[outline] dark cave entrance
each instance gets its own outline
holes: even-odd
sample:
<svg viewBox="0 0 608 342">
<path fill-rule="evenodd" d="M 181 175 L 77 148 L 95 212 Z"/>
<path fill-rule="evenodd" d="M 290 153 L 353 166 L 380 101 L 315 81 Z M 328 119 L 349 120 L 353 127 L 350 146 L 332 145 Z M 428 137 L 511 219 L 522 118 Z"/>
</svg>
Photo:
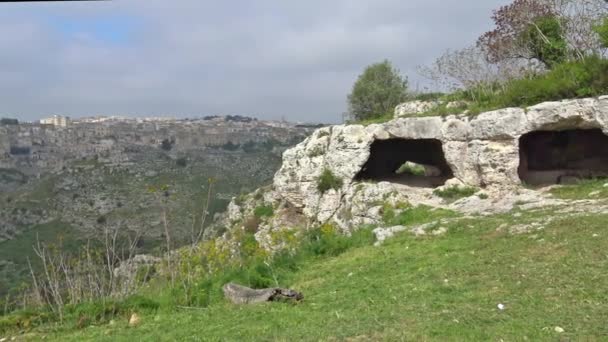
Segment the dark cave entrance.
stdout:
<svg viewBox="0 0 608 342">
<path fill-rule="evenodd" d="M 520 139 L 520 164 L 518 172 L 521 180 L 525 183 L 531 185 L 570 184 L 583 179 L 597 178 L 608 176 L 608 137 L 599 129 L 576 129 L 563 131 L 536 131 L 523 135 Z"/>
<path fill-rule="evenodd" d="M 434 139 L 391 139 L 387 140 L 376 140 L 371 146 L 370 157 L 357 176 L 355 180 L 387 181 L 417 187 L 437 187 L 442 185 L 453 176 L 452 170 L 447 163 L 442 147 L 441 141 Z"/>
</svg>

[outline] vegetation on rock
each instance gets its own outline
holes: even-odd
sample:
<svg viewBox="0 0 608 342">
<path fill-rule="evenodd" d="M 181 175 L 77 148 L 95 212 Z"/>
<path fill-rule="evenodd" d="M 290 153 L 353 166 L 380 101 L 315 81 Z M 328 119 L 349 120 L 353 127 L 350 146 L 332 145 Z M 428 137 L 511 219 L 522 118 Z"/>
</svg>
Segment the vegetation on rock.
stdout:
<svg viewBox="0 0 608 342">
<path fill-rule="evenodd" d="M 479 189 L 472 187 L 455 186 L 451 186 L 443 189 L 438 189 L 433 192 L 436 196 L 438 196 L 446 200 L 453 201 L 463 198 L 472 196 L 479 191 Z"/>
<path fill-rule="evenodd" d="M 317 180 L 317 188 L 319 192 L 324 193 L 332 189 L 339 190 L 343 185 L 343 180 L 339 177 L 334 175 L 332 171 L 328 169 L 324 169 L 324 170 Z"/>
</svg>

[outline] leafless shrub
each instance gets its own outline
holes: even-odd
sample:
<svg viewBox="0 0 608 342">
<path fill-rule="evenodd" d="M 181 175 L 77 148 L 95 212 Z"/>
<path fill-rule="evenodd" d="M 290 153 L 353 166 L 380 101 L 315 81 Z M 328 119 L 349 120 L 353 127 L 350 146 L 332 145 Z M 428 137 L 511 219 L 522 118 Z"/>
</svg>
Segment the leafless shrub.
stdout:
<svg viewBox="0 0 608 342">
<path fill-rule="evenodd" d="M 488 53 L 477 46 L 472 46 L 457 50 L 448 50 L 441 56 L 430 66 L 418 66 L 418 73 L 422 76 L 434 82 L 437 89 L 451 91 L 464 88 L 466 89 L 492 87 L 496 85 L 515 78 L 520 78 L 529 73 L 530 70 L 540 70 L 543 68 L 537 63 L 524 60 L 505 60 L 494 63 L 488 61 L 486 57 Z"/>
</svg>

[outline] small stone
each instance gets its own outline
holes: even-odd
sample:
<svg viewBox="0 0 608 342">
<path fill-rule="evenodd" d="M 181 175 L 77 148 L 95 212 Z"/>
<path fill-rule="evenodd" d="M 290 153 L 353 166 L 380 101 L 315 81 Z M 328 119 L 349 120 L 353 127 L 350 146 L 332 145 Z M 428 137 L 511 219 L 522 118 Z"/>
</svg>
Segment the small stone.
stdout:
<svg viewBox="0 0 608 342">
<path fill-rule="evenodd" d="M 554 331 L 558 333 L 562 333 L 566 331 L 562 328 L 558 326 L 557 325 L 554 329 Z"/>
<path fill-rule="evenodd" d="M 591 236 L 595 237 L 599 237 L 599 234 L 594 234 Z"/>
<path fill-rule="evenodd" d="M 129 321 L 129 326 L 132 327 L 138 326 L 141 322 L 141 318 L 135 313 L 133 313 Z"/>
<path fill-rule="evenodd" d="M 601 192 L 599 191 L 594 191 L 590 193 L 589 194 L 590 197 L 594 197 L 600 195 Z"/>
</svg>

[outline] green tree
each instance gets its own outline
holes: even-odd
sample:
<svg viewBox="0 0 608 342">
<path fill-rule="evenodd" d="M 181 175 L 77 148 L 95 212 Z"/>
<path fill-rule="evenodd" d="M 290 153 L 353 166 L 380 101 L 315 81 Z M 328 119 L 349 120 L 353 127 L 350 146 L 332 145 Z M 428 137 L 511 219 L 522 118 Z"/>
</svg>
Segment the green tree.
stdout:
<svg viewBox="0 0 608 342">
<path fill-rule="evenodd" d="M 477 46 L 485 52 L 488 61 L 492 63 L 515 59 L 535 59 L 544 64 L 549 68 L 566 59 L 568 52 L 568 46 L 562 26 L 565 22 L 564 18 L 560 17 L 555 9 L 549 2 L 542 0 L 516 0 L 512 3 L 501 7 L 495 11 L 492 17 L 496 28 L 483 34 L 477 41 Z"/>
<path fill-rule="evenodd" d="M 599 35 L 600 41 L 602 45 L 604 48 L 608 48 L 608 17 L 605 17 L 601 23 L 595 26 L 594 27 L 594 31 Z"/>
<path fill-rule="evenodd" d="M 564 36 L 562 26 L 559 20 L 556 16 L 548 16 L 537 18 L 534 22 L 530 24 L 520 37 L 522 45 L 527 47 L 531 53 L 533 57 L 545 64 L 547 67 L 552 68 L 556 65 L 567 60 L 569 52 L 568 45 Z"/>
<path fill-rule="evenodd" d="M 398 70 L 387 60 L 368 66 L 358 79 L 354 85 L 351 93 L 348 97 L 349 112 L 354 119 L 359 120 L 364 120 L 379 117 L 393 111 L 396 106 L 406 100 L 407 96 L 407 79 L 402 78 Z"/>
</svg>

